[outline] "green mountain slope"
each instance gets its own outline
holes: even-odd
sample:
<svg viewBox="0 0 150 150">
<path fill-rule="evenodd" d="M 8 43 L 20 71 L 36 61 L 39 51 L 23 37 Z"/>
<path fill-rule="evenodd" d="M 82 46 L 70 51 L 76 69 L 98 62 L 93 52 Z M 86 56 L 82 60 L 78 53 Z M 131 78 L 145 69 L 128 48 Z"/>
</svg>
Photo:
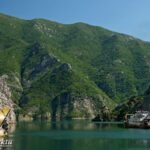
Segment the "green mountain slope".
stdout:
<svg viewBox="0 0 150 150">
<path fill-rule="evenodd" d="M 92 26 L 82 23 L 77 23 L 69 25 L 62 24 L 42 19 L 24 20 L 0 14 L 0 75 L 6 74 L 9 76 L 8 81 L 9 87 L 11 88 L 14 102 L 20 107 L 19 113 L 24 113 L 28 112 L 31 116 L 36 118 L 40 117 L 44 118 L 46 113 L 50 112 L 52 118 L 57 119 L 83 117 L 93 117 L 105 106 L 112 110 L 117 105 L 127 100 L 134 95 L 141 95 L 148 88 L 150 79 L 150 43 L 139 40 L 130 36 L 110 31 L 100 27 Z"/>
</svg>

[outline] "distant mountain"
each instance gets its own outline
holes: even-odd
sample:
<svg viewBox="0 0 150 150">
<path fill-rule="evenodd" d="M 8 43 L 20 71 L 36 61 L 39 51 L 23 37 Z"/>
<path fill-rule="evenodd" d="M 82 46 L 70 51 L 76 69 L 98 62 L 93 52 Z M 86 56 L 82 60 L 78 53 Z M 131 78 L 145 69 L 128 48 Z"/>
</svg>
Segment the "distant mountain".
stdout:
<svg viewBox="0 0 150 150">
<path fill-rule="evenodd" d="M 150 84 L 150 43 L 130 36 L 110 31 L 101 27 L 93 26 L 83 23 L 78 23 L 67 25 L 62 24 L 42 19 L 23 20 L 2 14 L 0 14 L 0 76 L 8 75 L 7 83 L 11 90 L 13 96 L 12 98 L 16 105 L 16 113 L 21 114 L 28 119 L 29 118 L 50 118 L 54 119 L 73 118 L 93 118 L 102 108 L 113 109 L 118 105 L 126 101 L 133 96 L 142 95 L 146 90 Z"/>
</svg>

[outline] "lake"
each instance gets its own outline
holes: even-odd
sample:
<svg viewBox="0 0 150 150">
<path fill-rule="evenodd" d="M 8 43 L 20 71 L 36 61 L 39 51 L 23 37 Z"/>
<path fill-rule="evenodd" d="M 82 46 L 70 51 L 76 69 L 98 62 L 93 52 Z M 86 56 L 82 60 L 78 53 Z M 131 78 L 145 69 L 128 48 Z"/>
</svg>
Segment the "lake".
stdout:
<svg viewBox="0 0 150 150">
<path fill-rule="evenodd" d="M 95 123 L 88 121 L 63 121 L 61 122 L 21 122 L 17 123 L 16 127 L 12 127 L 12 133 L 10 133 L 8 139 L 13 139 L 13 146 L 6 149 L 19 150 L 150 150 L 150 130 L 146 129 L 125 129 L 122 123 Z M 0 148 L 1 150 L 5 148 Z"/>
</svg>

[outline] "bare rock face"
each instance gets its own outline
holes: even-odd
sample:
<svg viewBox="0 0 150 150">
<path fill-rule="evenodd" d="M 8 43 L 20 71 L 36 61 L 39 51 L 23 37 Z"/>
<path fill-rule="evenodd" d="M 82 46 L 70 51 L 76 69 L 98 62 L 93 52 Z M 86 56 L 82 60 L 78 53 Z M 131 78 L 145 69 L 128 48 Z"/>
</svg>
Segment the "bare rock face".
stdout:
<svg viewBox="0 0 150 150">
<path fill-rule="evenodd" d="M 86 96 L 82 97 L 78 97 L 78 98 L 73 96 L 73 94 L 69 93 L 62 93 L 61 95 L 55 98 L 52 102 L 52 107 L 53 111 L 52 118 L 54 120 L 62 120 L 67 118 L 70 119 L 91 119 L 95 117 L 97 110 L 97 109 L 93 100 L 90 98 Z"/>
<path fill-rule="evenodd" d="M 2 75 L 4 76 L 0 76 L 0 108 L 6 107 L 7 108 L 11 108 L 11 110 L 7 118 L 7 123 L 12 123 L 16 122 L 16 116 L 14 112 L 14 104 L 11 98 L 11 93 L 9 88 L 6 82 L 6 79 L 9 77 L 6 75 Z"/>
<path fill-rule="evenodd" d="M 18 116 L 18 120 L 21 121 L 33 121 L 33 117 L 29 115 L 25 115 L 21 114 Z"/>
<path fill-rule="evenodd" d="M 32 112 L 28 112 L 25 116 L 25 114 L 19 114 L 18 119 L 17 117 L 18 121 L 24 121 L 24 122 L 28 121 L 39 120 L 43 120 L 50 121 L 51 119 L 51 113 L 49 112 L 47 112 L 41 115 L 38 115 L 34 116 L 36 115 Z"/>
<path fill-rule="evenodd" d="M 32 47 L 34 48 L 31 48 L 31 51 L 28 56 L 23 63 L 22 77 L 23 77 L 22 81 L 24 86 L 29 87 L 30 87 L 33 81 L 36 80 L 36 77 L 43 73 L 45 70 L 49 69 L 53 66 L 57 64 L 59 61 L 56 57 L 49 53 L 41 54 L 38 53 L 44 49 L 38 44 L 37 44 Z M 34 57 L 34 62 L 33 60 Z"/>
<path fill-rule="evenodd" d="M 32 119 L 37 120 L 43 120 L 50 121 L 51 119 L 51 113 L 50 112 L 46 112 L 44 113 L 41 115 L 42 114 L 34 116 L 34 118 Z"/>
</svg>

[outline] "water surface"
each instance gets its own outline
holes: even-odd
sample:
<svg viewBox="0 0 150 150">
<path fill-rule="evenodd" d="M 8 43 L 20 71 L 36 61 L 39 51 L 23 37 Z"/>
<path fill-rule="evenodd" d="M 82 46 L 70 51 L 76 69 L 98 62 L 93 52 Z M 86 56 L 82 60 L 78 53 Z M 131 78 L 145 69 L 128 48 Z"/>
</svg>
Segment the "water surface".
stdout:
<svg viewBox="0 0 150 150">
<path fill-rule="evenodd" d="M 23 150 L 150 150 L 150 130 L 146 129 L 125 129 L 122 123 L 95 123 L 88 121 L 64 121 L 62 122 L 21 122 L 17 124 L 14 132 L 10 134 L 9 138 L 13 138 L 13 147 L 8 149 Z"/>
</svg>

